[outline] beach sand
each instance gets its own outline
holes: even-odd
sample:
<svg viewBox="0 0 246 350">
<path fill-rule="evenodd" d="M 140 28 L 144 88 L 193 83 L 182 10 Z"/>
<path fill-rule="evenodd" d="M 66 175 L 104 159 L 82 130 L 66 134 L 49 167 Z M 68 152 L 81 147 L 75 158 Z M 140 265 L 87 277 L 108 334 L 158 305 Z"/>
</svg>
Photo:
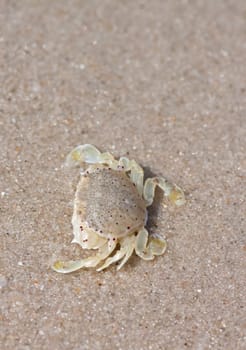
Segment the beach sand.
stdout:
<svg viewBox="0 0 246 350">
<path fill-rule="evenodd" d="M 0 92 L 1 177 L 0 181 L 1 207 L 1 255 L 0 278 L 1 296 L 0 333 L 2 350 L 52 349 L 95 350 L 169 350 L 246 349 L 246 238 L 245 234 L 246 190 L 246 80 L 246 4 L 244 0 L 172 1 L 47 1 L 1 1 L 0 20 Z M 134 256 L 118 273 L 114 265 L 100 273 L 89 269 L 66 275 L 56 273 L 49 267 L 55 259 L 75 259 L 87 255 L 80 247 L 72 243 L 72 203 L 79 170 L 66 171 L 62 166 L 65 157 L 72 148 L 83 143 L 91 143 L 117 157 L 125 155 L 136 160 L 144 167 L 148 176 L 152 174 L 164 176 L 184 188 L 187 198 L 186 206 L 176 209 L 157 203 L 150 213 L 149 231 L 163 234 L 169 244 L 166 254 L 148 262 Z"/>
</svg>

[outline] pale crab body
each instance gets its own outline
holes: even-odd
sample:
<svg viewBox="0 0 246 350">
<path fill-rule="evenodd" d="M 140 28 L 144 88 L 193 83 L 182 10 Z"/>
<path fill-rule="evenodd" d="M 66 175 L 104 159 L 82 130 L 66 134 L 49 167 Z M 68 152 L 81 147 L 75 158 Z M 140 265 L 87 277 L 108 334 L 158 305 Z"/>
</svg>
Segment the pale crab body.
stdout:
<svg viewBox="0 0 246 350">
<path fill-rule="evenodd" d="M 74 238 L 73 242 L 78 244 L 84 249 L 98 249 L 98 253 L 93 256 L 76 261 L 63 262 L 59 261 L 55 262 L 52 267 L 57 272 L 66 273 L 75 271 L 83 267 L 96 267 L 99 272 L 115 262 L 122 260 L 116 269 L 119 269 L 124 265 L 134 252 L 145 260 L 152 260 L 157 255 L 163 254 L 166 249 L 166 242 L 160 235 L 149 235 L 145 227 L 147 220 L 147 207 L 152 204 L 157 184 L 164 191 L 164 195 L 174 204 L 178 206 L 184 204 L 185 200 L 183 191 L 177 186 L 160 177 L 150 178 L 144 182 L 144 173 L 142 168 L 133 160 L 123 157 L 116 161 L 110 153 L 102 153 L 92 145 L 87 144 L 76 147 L 68 156 L 66 160 L 66 166 L 79 166 L 84 168 L 85 164 L 91 164 L 82 174 L 76 190 L 72 221 Z"/>
</svg>

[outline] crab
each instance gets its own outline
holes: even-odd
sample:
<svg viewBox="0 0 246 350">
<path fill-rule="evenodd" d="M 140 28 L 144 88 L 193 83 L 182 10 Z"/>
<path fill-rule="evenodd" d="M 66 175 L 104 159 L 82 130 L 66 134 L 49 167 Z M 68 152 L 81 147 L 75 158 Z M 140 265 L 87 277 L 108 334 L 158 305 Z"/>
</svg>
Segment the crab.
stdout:
<svg viewBox="0 0 246 350">
<path fill-rule="evenodd" d="M 156 186 L 162 189 L 166 198 L 177 207 L 185 204 L 185 195 L 181 188 L 162 177 L 147 178 L 144 183 L 144 172 L 141 166 L 134 160 L 130 160 L 126 157 L 121 157 L 118 161 L 109 152 L 101 153 L 94 145 L 87 144 L 78 146 L 69 153 L 64 164 L 69 167 L 80 167 L 86 170 L 82 171 L 75 195 L 72 223 L 74 237 L 71 243 L 77 243 L 84 249 L 92 249 L 97 250 L 96 254 L 77 261 L 56 261 L 52 266 L 53 270 L 62 273 L 69 273 L 84 268 L 94 267 L 99 271 L 103 270 L 113 263 L 118 262 L 117 271 L 125 264 L 134 252 L 141 258 L 145 260 L 151 260 L 165 252 L 167 244 L 164 238 L 158 234 L 150 235 L 145 227 L 148 217 L 147 208 L 153 203 Z"/>
</svg>

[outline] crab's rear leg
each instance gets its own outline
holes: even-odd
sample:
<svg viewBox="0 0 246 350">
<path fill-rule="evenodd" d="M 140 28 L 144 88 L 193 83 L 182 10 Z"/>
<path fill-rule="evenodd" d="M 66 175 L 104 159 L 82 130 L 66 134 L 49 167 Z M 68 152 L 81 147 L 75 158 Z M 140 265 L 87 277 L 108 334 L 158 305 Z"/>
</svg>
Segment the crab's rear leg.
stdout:
<svg viewBox="0 0 246 350">
<path fill-rule="evenodd" d="M 164 194 L 171 202 L 177 206 L 182 206 L 185 202 L 185 197 L 184 193 L 182 189 L 176 185 L 171 183 L 167 180 L 165 178 L 159 177 L 155 177 L 153 178 L 148 178 L 145 182 L 143 192 L 144 199 L 146 200 L 147 204 L 147 206 L 150 206 L 153 202 L 155 191 L 156 186 L 158 186 L 163 190 Z"/>
<path fill-rule="evenodd" d="M 68 261 L 66 262 L 58 261 L 53 264 L 52 269 L 57 272 L 64 273 L 68 273 L 73 272 L 85 267 L 86 268 L 93 267 L 97 266 L 100 262 L 107 258 L 114 250 L 116 246 L 116 242 L 107 242 L 106 244 L 101 247 L 96 255 L 83 259 L 75 261 Z"/>
<path fill-rule="evenodd" d="M 167 245 L 165 239 L 158 235 L 156 235 L 150 236 L 148 232 L 145 228 L 142 228 L 138 233 L 136 237 L 135 248 L 136 254 L 145 260 L 153 260 L 156 255 L 161 255 L 165 252 Z"/>
<path fill-rule="evenodd" d="M 83 144 L 85 145 L 80 145 L 75 148 L 70 152 L 66 158 L 65 165 L 65 166 L 72 167 L 76 167 L 78 166 L 83 167 L 85 163 L 92 164 L 98 163 L 111 165 L 112 162 L 114 162 L 114 157 L 109 153 L 108 152 L 102 153 L 94 146 L 89 144 Z"/>
<path fill-rule="evenodd" d="M 104 264 L 97 269 L 97 271 L 100 271 L 106 268 L 110 265 L 122 259 L 121 263 L 118 265 L 117 270 L 118 270 L 128 261 L 132 254 L 134 250 L 135 244 L 135 237 L 133 234 L 132 236 L 128 236 L 121 239 L 120 244 L 120 250 L 119 250 L 111 257 L 107 258 L 107 259 Z"/>
</svg>

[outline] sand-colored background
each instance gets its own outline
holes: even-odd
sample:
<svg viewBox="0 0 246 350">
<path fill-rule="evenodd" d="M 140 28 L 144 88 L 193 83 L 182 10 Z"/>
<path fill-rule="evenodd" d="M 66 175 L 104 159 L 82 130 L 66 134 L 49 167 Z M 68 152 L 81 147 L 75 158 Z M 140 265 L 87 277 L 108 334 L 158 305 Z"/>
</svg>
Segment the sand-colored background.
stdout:
<svg viewBox="0 0 246 350">
<path fill-rule="evenodd" d="M 104 1 L 4 1 L 0 3 L 0 50 L 1 216 L 1 269 L 0 273 L 1 303 L 0 325 L 1 349 L 103 350 L 118 349 L 127 350 L 220 349 L 227 350 L 246 349 L 246 270 L 245 207 L 246 87 L 246 0 Z M 61 168 L 65 156 L 75 145 L 91 143 L 118 156 L 128 154 L 153 173 L 165 176 L 185 188 L 188 200 L 185 207 L 175 211 L 161 206 L 158 213 L 151 216 L 151 229 L 164 235 L 168 242 L 168 253 L 148 263 L 134 256 L 119 273 L 114 266 L 102 273 L 87 269 L 67 276 L 57 274 L 50 269 L 50 263 L 57 258 L 72 259 L 83 255 L 83 250 L 70 243 L 72 236 L 71 220 L 73 192 L 71 185 L 77 182 L 78 172 L 65 173 Z"/>
</svg>

